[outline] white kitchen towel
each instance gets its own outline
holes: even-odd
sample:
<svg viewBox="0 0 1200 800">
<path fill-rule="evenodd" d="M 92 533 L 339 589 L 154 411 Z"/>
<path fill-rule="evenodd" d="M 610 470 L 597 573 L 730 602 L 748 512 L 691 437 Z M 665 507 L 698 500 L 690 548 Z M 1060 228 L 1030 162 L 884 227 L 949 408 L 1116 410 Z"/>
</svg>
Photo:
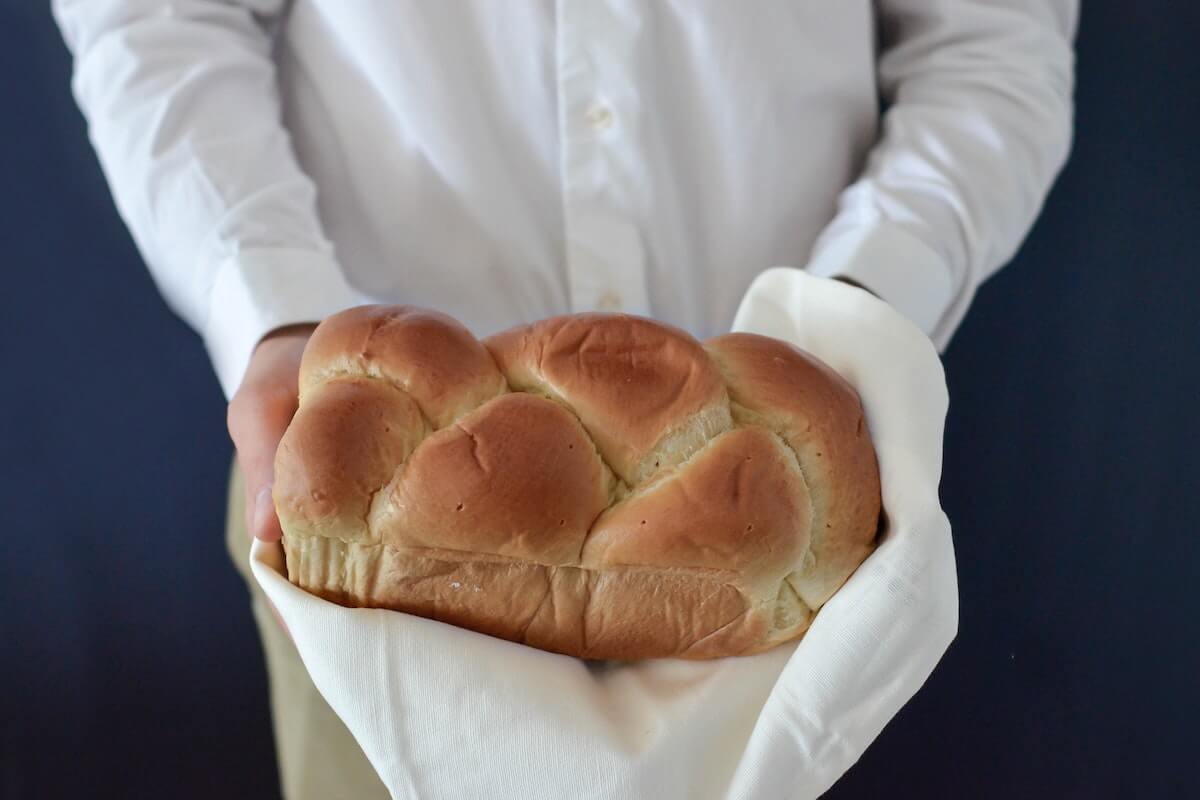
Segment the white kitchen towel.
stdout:
<svg viewBox="0 0 1200 800">
<path fill-rule="evenodd" d="M 950 527 L 937 499 L 947 395 L 940 359 L 928 338 L 898 313 L 861 289 L 780 267 L 765 272 L 754 282 L 739 309 L 733 328 L 783 338 L 821 358 L 858 388 L 879 460 L 887 529 L 879 547 L 821 610 L 802 640 L 760 655 L 703 662 L 664 660 L 624 665 L 590 664 L 398 612 L 343 608 L 305 593 L 286 581 L 281 548 L 257 542 L 251 554 L 252 571 L 285 621 L 316 686 L 353 734 L 397 800 L 586 798 L 771 800 L 815 797 L 829 788 L 854 762 L 928 676 L 957 631 L 957 587 Z"/>
</svg>

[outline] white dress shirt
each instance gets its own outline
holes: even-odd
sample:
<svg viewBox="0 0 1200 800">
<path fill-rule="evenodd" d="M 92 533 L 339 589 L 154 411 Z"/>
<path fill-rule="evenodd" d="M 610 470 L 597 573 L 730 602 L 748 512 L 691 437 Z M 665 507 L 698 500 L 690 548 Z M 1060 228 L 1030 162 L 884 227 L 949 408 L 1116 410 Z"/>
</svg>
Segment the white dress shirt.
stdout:
<svg viewBox="0 0 1200 800">
<path fill-rule="evenodd" d="M 402 302 L 443 309 L 482 336 L 516 323 L 565 312 L 607 309 L 654 316 L 704 337 L 725 331 L 752 278 L 771 266 L 789 266 L 854 280 L 878 294 L 945 346 L 981 281 L 1014 255 L 1070 147 L 1076 0 L 547 0 L 516 2 L 473 0 L 54 0 L 54 11 L 75 58 L 74 90 L 120 210 L 168 303 L 203 336 L 226 395 L 237 389 L 257 339 L 280 324 L 315 320 L 360 302 Z"/>
</svg>

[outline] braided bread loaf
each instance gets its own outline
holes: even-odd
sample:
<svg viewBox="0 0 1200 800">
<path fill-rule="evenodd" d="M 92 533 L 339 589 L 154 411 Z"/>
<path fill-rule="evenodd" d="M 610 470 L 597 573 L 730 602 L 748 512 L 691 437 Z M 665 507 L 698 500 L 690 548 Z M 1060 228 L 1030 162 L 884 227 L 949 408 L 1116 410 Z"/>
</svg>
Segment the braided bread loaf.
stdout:
<svg viewBox="0 0 1200 800">
<path fill-rule="evenodd" d="M 777 339 L 732 333 L 701 344 L 680 330 L 646 319 L 610 313 L 555 317 L 480 341 L 446 315 L 403 306 L 363 306 L 332 316 L 318 327 L 305 349 L 300 372 L 300 407 L 278 449 L 274 498 L 283 529 L 288 574 L 294 584 L 338 604 L 401 610 L 548 650 L 586 658 L 713 657 L 759 652 L 803 634 L 815 613 L 872 550 L 881 511 L 878 469 L 857 395 L 847 382 L 809 355 Z"/>
</svg>

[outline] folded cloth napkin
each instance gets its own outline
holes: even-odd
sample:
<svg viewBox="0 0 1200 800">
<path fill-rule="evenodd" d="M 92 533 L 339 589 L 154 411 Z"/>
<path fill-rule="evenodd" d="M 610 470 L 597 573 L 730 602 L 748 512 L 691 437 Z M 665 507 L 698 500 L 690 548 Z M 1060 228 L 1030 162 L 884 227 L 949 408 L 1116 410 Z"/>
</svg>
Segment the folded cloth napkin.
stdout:
<svg viewBox="0 0 1200 800">
<path fill-rule="evenodd" d="M 395 798 L 719 798 L 743 800 L 816 797 L 845 772 L 928 676 L 956 633 L 957 587 L 949 523 L 937 500 L 947 393 L 939 357 L 927 337 L 888 305 L 856 287 L 781 267 L 759 275 L 740 306 L 733 328 L 784 339 L 818 356 L 858 388 L 880 464 L 883 500 L 888 526 L 880 546 L 821 610 L 803 639 L 757 656 L 702 662 L 665 660 L 628 664 L 592 664 L 394 611 L 343 608 L 305 593 L 287 581 L 281 548 L 258 542 L 250 555 L 253 572 L 286 623 L 316 686 L 346 724 Z"/>
</svg>

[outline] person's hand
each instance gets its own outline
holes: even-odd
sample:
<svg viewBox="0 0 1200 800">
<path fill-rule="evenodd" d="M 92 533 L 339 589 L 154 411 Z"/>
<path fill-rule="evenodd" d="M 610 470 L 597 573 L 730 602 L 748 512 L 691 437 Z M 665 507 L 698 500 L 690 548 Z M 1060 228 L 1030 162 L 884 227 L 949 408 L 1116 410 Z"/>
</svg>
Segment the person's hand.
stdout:
<svg viewBox="0 0 1200 800">
<path fill-rule="evenodd" d="M 268 334 L 259 343 L 253 353 L 244 379 L 228 406 L 227 425 L 236 449 L 238 463 L 243 473 L 246 496 L 245 510 L 247 531 L 253 537 L 269 542 L 278 541 L 282 533 L 271 494 L 274 477 L 274 460 L 279 443 L 298 406 L 298 374 L 302 351 L 316 325 L 308 324 L 280 328 Z"/>
</svg>

